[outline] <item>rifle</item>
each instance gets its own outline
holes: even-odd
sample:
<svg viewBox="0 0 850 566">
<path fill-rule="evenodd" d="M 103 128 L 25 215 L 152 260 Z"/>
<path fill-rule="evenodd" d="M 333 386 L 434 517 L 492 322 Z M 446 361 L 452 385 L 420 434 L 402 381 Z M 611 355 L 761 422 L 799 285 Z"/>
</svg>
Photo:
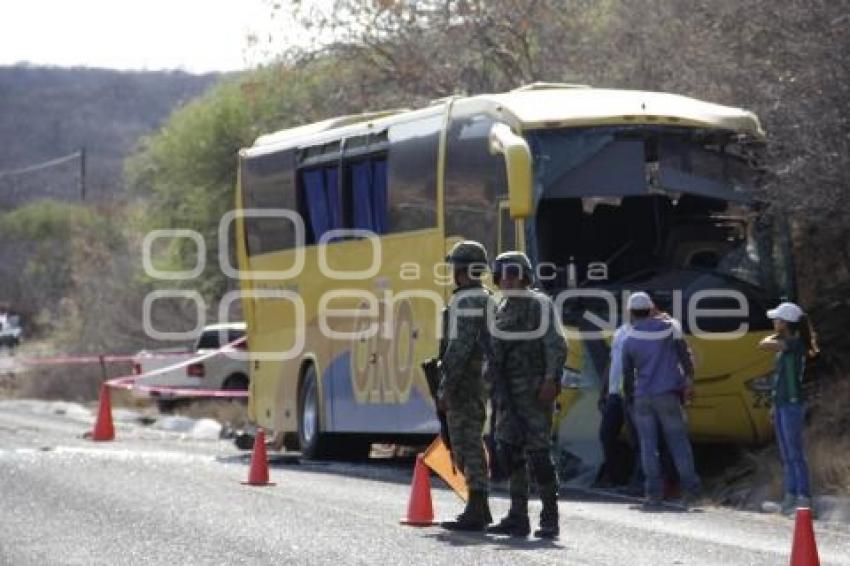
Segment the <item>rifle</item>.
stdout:
<svg viewBox="0 0 850 566">
<path fill-rule="evenodd" d="M 451 453 L 451 442 L 447 420 L 446 412 L 440 408 L 438 401 L 439 389 L 441 378 L 440 364 L 438 358 L 430 358 L 421 363 L 428 385 L 429 391 L 435 402 L 436 414 L 440 424 L 440 435 L 447 449 Z"/>
<path fill-rule="evenodd" d="M 493 364 L 488 364 L 487 379 L 490 385 L 490 400 L 492 409 L 490 419 L 490 431 L 491 451 L 493 455 L 490 464 L 491 475 L 494 480 L 498 481 L 509 477 L 512 471 L 511 447 L 496 440 L 496 417 L 500 414 L 514 421 L 523 433 L 527 430 L 523 419 L 515 409 L 510 386 L 500 370 Z"/>
</svg>

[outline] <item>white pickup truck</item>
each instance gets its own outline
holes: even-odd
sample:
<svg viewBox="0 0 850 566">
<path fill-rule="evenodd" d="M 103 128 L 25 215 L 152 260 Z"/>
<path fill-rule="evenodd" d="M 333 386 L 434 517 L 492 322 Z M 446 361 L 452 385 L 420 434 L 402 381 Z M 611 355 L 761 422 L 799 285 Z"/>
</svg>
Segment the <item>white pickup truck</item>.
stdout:
<svg viewBox="0 0 850 566">
<path fill-rule="evenodd" d="M 3 312 L 0 316 L 0 347 L 5 346 L 9 348 L 14 348 L 20 344 L 22 331 L 18 315 L 10 315 Z"/>
<path fill-rule="evenodd" d="M 172 395 L 167 391 L 151 390 L 147 387 L 210 390 L 247 390 L 249 386 L 249 362 L 220 351 L 195 363 L 181 365 L 174 369 L 137 379 L 133 384 L 144 387 L 139 388 L 140 395 L 156 398 L 161 409 L 171 409 L 177 396 Z M 141 351 L 133 358 L 133 372 L 138 375 L 173 366 L 205 354 L 209 354 L 234 341 L 244 338 L 246 328 L 245 323 L 230 323 L 205 326 L 192 349 L 179 351 L 171 350 Z M 244 353 L 246 347 L 244 341 L 234 348 Z"/>
</svg>

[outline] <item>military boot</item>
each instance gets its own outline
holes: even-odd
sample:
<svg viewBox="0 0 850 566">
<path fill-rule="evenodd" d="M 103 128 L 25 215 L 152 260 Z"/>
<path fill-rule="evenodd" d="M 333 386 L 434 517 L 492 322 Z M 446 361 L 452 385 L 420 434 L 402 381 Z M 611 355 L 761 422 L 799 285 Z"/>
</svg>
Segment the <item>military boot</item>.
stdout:
<svg viewBox="0 0 850 566">
<path fill-rule="evenodd" d="M 470 491 L 468 500 L 464 511 L 453 521 L 442 522 L 442 527 L 449 530 L 460 531 L 484 531 L 488 524 L 492 522 L 492 517 L 489 508 L 487 493 L 486 491 Z"/>
<path fill-rule="evenodd" d="M 496 525 L 487 528 L 488 533 L 500 535 L 509 535 L 515 537 L 525 537 L 529 535 L 530 531 L 530 526 L 527 508 L 528 504 L 528 500 L 527 496 L 513 495 L 511 498 L 511 507 L 508 514 Z"/>
<path fill-rule="evenodd" d="M 559 537 L 559 520 L 558 503 L 557 488 L 553 486 L 541 490 L 542 511 L 540 517 L 539 529 L 534 532 L 534 536 L 538 538 L 549 539 L 553 539 Z"/>
</svg>

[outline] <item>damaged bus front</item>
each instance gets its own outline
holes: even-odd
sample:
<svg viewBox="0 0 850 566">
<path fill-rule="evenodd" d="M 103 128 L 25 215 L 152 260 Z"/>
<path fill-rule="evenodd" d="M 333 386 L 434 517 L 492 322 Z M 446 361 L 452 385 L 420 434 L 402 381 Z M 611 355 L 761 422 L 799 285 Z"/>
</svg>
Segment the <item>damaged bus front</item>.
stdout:
<svg viewBox="0 0 850 566">
<path fill-rule="evenodd" d="M 575 385 L 601 382 L 607 368 L 609 331 L 623 319 L 623 301 L 630 291 L 649 291 L 660 307 L 681 320 L 696 358 L 696 398 L 688 409 L 692 436 L 699 441 L 757 442 L 769 436 L 769 389 L 770 357 L 756 349 L 757 342 L 772 329 L 764 311 L 793 292 L 786 231 L 778 219 L 768 220 L 756 193 L 759 180 L 757 161 L 761 139 L 734 131 L 664 126 L 628 125 L 530 131 L 527 135 L 533 170 L 533 213 L 525 219 L 526 248 L 538 267 L 541 284 L 563 304 L 565 325 L 571 330 Z"/>
<path fill-rule="evenodd" d="M 606 376 L 612 330 L 625 319 L 624 303 L 630 291 L 648 291 L 660 307 L 680 320 L 696 359 L 695 398 L 688 406 L 690 433 L 697 442 L 757 443 L 771 437 L 769 389 L 772 357 L 755 346 L 772 328 L 764 312 L 782 299 L 793 299 L 794 293 L 790 247 L 784 219 L 770 213 L 760 190 L 759 156 L 765 136 L 754 113 L 666 93 L 596 89 L 571 85 L 536 84 L 496 98 L 496 113 L 502 117 L 490 128 L 489 151 L 504 158 L 506 194 L 500 205 L 497 249 L 524 248 L 538 269 L 538 282 L 561 307 L 570 345 L 565 391 L 560 399 L 559 431 L 598 449 L 596 400 Z"/>
</svg>

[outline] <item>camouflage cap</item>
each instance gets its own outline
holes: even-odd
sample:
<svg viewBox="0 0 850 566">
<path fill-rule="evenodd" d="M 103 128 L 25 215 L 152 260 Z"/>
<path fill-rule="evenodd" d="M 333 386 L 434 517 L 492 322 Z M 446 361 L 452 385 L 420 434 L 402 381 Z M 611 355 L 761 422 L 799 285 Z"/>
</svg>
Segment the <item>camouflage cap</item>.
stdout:
<svg viewBox="0 0 850 566">
<path fill-rule="evenodd" d="M 469 240 L 464 240 L 454 245 L 450 252 L 446 257 L 446 262 L 457 265 L 484 264 L 486 265 L 488 260 L 485 247 L 480 242 Z"/>
<path fill-rule="evenodd" d="M 496 257 L 493 267 L 494 278 L 497 282 L 509 267 L 519 272 L 519 276 L 525 276 L 530 282 L 533 278 L 533 267 L 528 257 L 524 252 L 518 251 L 508 251 L 500 254 Z"/>
</svg>

